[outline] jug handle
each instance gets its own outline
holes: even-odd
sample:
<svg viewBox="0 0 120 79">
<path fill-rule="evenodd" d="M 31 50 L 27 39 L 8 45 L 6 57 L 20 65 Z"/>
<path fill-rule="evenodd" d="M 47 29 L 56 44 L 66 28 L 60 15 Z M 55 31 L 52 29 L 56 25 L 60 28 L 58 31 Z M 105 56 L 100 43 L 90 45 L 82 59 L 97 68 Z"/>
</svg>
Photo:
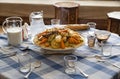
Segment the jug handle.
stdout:
<svg viewBox="0 0 120 79">
<path fill-rule="evenodd" d="M 5 34 L 7 33 L 6 29 L 4 27 L 6 23 L 6 21 L 4 21 L 2 25 L 2 29 Z"/>
</svg>

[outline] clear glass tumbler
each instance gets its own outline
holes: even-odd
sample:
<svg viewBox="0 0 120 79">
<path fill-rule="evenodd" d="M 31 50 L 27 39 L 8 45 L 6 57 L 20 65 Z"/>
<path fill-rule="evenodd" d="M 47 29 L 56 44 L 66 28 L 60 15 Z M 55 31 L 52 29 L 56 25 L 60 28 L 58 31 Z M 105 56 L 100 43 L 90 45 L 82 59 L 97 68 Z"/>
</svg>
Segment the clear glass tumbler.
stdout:
<svg viewBox="0 0 120 79">
<path fill-rule="evenodd" d="M 87 24 L 90 28 L 91 29 L 87 32 L 91 35 L 94 35 L 94 32 L 96 27 L 96 23 L 94 22 L 88 22 Z"/>
<path fill-rule="evenodd" d="M 57 28 L 61 27 L 60 24 L 60 19 L 51 19 L 51 24 L 52 28 L 57 27 Z"/>
<path fill-rule="evenodd" d="M 103 57 L 107 57 L 111 56 L 112 49 L 112 45 L 108 44 L 102 44 L 101 50 L 102 54 Z"/>
<path fill-rule="evenodd" d="M 76 73 L 75 62 L 76 64 L 77 58 L 75 55 L 68 55 L 64 57 L 65 68 L 65 72 L 68 74 L 72 74 Z"/>
<path fill-rule="evenodd" d="M 21 53 L 17 55 L 20 68 L 19 66 L 19 68 L 20 72 L 24 73 L 28 73 L 29 72 L 31 68 L 30 55 L 27 53 Z"/>
<path fill-rule="evenodd" d="M 51 19 L 51 25 L 60 25 L 60 19 Z"/>
</svg>

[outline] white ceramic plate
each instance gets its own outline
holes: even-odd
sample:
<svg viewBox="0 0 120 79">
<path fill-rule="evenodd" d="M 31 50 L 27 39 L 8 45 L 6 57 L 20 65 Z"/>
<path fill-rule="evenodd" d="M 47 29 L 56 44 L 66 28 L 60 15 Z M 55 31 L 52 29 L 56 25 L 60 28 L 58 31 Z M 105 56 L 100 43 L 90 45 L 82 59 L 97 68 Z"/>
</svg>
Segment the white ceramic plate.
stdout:
<svg viewBox="0 0 120 79">
<path fill-rule="evenodd" d="M 84 45 L 84 43 L 75 47 L 72 47 L 64 49 L 55 49 L 47 47 L 43 47 L 39 46 L 37 47 L 40 47 L 43 54 L 69 54 L 74 53 L 75 50 L 79 47 L 83 45 Z"/>
</svg>

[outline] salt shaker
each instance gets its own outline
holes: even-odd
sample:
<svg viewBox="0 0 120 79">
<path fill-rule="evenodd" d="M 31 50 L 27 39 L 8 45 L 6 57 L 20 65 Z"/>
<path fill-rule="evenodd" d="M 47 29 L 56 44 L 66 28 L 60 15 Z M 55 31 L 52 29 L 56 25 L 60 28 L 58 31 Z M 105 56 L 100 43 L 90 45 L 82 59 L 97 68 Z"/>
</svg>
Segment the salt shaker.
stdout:
<svg viewBox="0 0 120 79">
<path fill-rule="evenodd" d="M 23 34 L 22 32 L 23 36 L 22 34 L 23 37 L 23 40 L 27 40 L 28 38 L 28 26 L 30 26 L 26 23 L 24 23 L 23 27 L 22 25 L 22 30 Z"/>
<path fill-rule="evenodd" d="M 90 47 L 94 47 L 95 43 L 95 38 L 96 40 L 95 36 L 88 35 L 90 36 L 87 37 L 88 41 L 88 46 Z"/>
</svg>

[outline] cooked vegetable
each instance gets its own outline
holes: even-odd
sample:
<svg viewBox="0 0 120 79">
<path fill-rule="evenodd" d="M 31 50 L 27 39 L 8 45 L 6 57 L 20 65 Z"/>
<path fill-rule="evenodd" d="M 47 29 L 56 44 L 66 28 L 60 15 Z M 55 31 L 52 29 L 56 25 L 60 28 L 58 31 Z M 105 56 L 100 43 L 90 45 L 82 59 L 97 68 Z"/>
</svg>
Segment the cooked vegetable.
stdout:
<svg viewBox="0 0 120 79">
<path fill-rule="evenodd" d="M 60 47 L 60 43 L 56 42 L 55 38 L 54 40 L 51 41 L 51 47 L 55 49 L 61 48 Z"/>
<path fill-rule="evenodd" d="M 56 42 L 61 42 L 62 38 L 62 36 L 61 35 L 57 35 L 55 38 Z"/>
<path fill-rule="evenodd" d="M 40 42 L 40 44 L 47 42 L 47 38 L 43 38 Z"/>
<path fill-rule="evenodd" d="M 65 48 L 65 44 L 63 40 L 62 39 L 60 45 L 63 50 Z"/>
<path fill-rule="evenodd" d="M 37 34 L 34 39 L 34 43 L 39 46 L 42 47 L 46 47 L 56 49 L 64 49 L 72 47 L 72 48 L 78 46 L 82 45 L 84 42 L 83 38 L 81 37 L 79 33 L 74 31 L 67 28 L 51 28 L 53 29 L 48 29 L 42 33 Z"/>
</svg>

